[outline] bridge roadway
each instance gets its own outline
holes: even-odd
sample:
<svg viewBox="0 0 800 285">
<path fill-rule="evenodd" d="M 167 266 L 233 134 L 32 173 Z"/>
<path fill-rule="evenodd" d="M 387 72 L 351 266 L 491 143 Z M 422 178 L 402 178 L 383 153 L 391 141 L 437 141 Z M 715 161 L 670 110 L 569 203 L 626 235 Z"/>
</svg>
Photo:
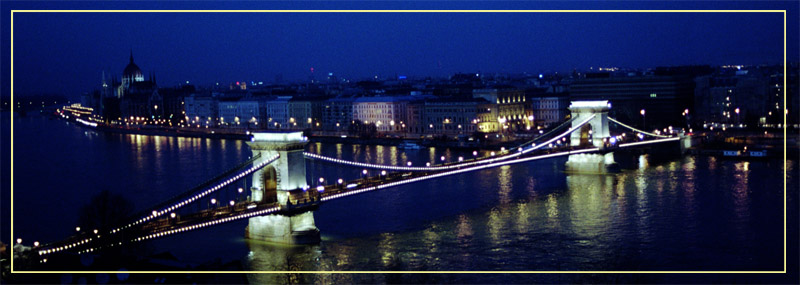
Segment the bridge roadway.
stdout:
<svg viewBox="0 0 800 285">
<path fill-rule="evenodd" d="M 593 147 L 585 148 L 578 148 L 565 146 L 541 150 L 535 153 L 527 153 L 512 159 L 477 165 L 458 167 L 454 169 L 445 170 L 395 172 L 374 176 L 304 189 L 289 190 L 289 200 L 285 206 L 276 202 L 258 203 L 246 201 L 236 203 L 231 206 L 223 206 L 173 218 L 166 216 L 143 223 L 120 234 L 113 234 L 105 238 L 98 236 L 77 236 L 67 240 L 74 245 L 66 249 L 83 253 L 120 245 L 130 242 L 136 242 L 211 226 L 251 217 L 272 214 L 292 215 L 316 209 L 323 202 L 363 193 L 431 179 L 501 166 L 584 153 L 605 153 L 620 148 L 625 148 L 652 144 L 679 141 L 679 136 L 634 142 L 622 142 L 615 148 L 602 149 Z M 45 250 L 40 250 L 40 255 L 50 254 Z"/>
</svg>

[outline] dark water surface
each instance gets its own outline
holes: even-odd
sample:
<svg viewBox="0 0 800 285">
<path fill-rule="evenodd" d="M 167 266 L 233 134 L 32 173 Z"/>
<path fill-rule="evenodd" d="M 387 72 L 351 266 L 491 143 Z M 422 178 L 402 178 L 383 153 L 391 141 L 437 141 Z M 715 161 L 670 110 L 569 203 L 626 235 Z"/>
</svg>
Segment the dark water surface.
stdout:
<svg viewBox="0 0 800 285">
<path fill-rule="evenodd" d="M 620 158 L 626 168 L 620 174 L 565 174 L 563 158 L 513 165 L 432 180 L 328 202 L 314 214 L 324 241 L 320 245 L 292 247 L 244 240 L 245 220 L 152 241 L 148 246 L 154 253 L 168 251 L 188 263 L 241 261 L 248 270 L 393 270 L 436 271 L 515 270 L 783 270 L 783 161 L 742 161 L 696 156 L 659 160 L 646 155 Z M 60 121 L 37 116 L 14 118 L 14 233 L 25 240 L 56 241 L 73 233 L 79 209 L 92 196 L 106 189 L 125 196 L 141 209 L 179 193 L 247 159 L 252 153 L 243 141 L 105 134 Z M 576 275 L 420 275 L 275 274 L 250 276 L 251 282 L 545 282 L 598 280 L 612 282 L 664 281 L 715 281 L 715 276 L 666 277 L 662 275 L 638 275 L 618 280 L 606 275 L 587 279 Z M 347 159 L 399 165 L 412 161 L 416 166 L 443 156 L 450 160 L 473 154 L 438 148 L 402 151 L 397 147 L 310 143 L 306 151 Z M 309 179 L 358 178 L 360 169 L 308 161 Z M 789 213 L 796 213 L 798 179 L 797 160 L 788 160 Z M 790 251 L 796 251 L 797 218 L 790 214 Z"/>
</svg>

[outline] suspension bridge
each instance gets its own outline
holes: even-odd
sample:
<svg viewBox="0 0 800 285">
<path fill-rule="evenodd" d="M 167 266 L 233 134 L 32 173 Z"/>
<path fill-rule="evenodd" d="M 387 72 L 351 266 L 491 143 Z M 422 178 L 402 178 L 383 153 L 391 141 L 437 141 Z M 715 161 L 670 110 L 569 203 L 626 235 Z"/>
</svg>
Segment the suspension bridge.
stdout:
<svg viewBox="0 0 800 285">
<path fill-rule="evenodd" d="M 428 162 L 424 165 L 388 165 L 346 160 L 305 152 L 307 140 L 300 132 L 254 133 L 248 144 L 254 154 L 250 159 L 169 199 L 138 213 L 126 223 L 110 228 L 84 231 L 63 240 L 35 247 L 34 251 L 44 263 L 49 256 L 66 252 L 83 254 L 246 219 L 248 223 L 245 233 L 247 238 L 289 243 L 318 243 L 320 234 L 314 223 L 313 212 L 325 202 L 427 180 L 478 171 L 485 169 L 559 157 L 568 157 L 567 167 L 579 170 L 601 171 L 614 167 L 613 152 L 622 149 L 673 143 L 683 150 L 690 146 L 690 138 L 670 129 L 652 132 L 637 129 L 607 116 L 611 105 L 606 101 L 574 101 L 570 107 L 572 118 L 548 132 L 520 145 L 481 157 L 474 152 L 472 157 L 458 157 L 449 162 Z M 361 178 L 346 181 L 342 179 L 330 181 L 322 179 L 313 188 L 306 179 L 306 159 L 362 169 Z M 219 195 L 224 191 L 246 192 L 247 199 L 233 199 L 229 201 L 217 201 L 213 195 Z M 250 179 L 252 187 L 246 189 L 231 187 L 245 179 Z M 609 121 L 624 131 L 612 135 L 609 129 Z"/>
</svg>

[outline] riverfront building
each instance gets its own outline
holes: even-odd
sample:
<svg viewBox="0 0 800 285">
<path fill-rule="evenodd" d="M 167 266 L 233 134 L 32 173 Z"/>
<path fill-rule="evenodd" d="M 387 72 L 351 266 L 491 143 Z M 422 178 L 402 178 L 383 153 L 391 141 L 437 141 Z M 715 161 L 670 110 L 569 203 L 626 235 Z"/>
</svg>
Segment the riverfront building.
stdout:
<svg viewBox="0 0 800 285">
<path fill-rule="evenodd" d="M 588 77 L 576 81 L 570 87 L 570 100 L 577 101 L 608 100 L 613 106 L 610 115 L 621 121 L 630 122 L 638 122 L 640 127 L 646 124 L 646 117 L 652 118 L 653 127 L 659 127 L 669 125 L 677 125 L 685 122 L 682 113 L 685 109 L 692 109 L 695 84 L 692 76 L 680 75 L 669 76 L 647 75 L 625 76 L 613 77 L 608 73 Z"/>
</svg>

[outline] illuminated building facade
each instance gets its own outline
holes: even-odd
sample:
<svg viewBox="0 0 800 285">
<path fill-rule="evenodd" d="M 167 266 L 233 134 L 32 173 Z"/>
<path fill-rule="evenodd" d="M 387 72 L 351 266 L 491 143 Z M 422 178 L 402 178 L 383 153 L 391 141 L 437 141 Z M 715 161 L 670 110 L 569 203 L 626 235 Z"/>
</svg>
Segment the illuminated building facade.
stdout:
<svg viewBox="0 0 800 285">
<path fill-rule="evenodd" d="M 473 90 L 473 98 L 482 98 L 494 105 L 482 116 L 478 129 L 482 132 L 494 132 L 510 130 L 522 130 L 532 126 L 531 115 L 526 106 L 527 102 L 524 90 L 520 90 L 515 88 L 492 88 L 490 89 L 477 89 Z M 486 113 L 491 112 L 491 117 Z"/>
<path fill-rule="evenodd" d="M 353 104 L 353 116 L 354 120 L 358 120 L 365 124 L 374 124 L 379 132 L 393 132 L 402 130 L 402 125 L 406 120 L 406 106 L 411 99 L 408 95 L 401 97 L 361 97 L 356 99 Z"/>
</svg>

